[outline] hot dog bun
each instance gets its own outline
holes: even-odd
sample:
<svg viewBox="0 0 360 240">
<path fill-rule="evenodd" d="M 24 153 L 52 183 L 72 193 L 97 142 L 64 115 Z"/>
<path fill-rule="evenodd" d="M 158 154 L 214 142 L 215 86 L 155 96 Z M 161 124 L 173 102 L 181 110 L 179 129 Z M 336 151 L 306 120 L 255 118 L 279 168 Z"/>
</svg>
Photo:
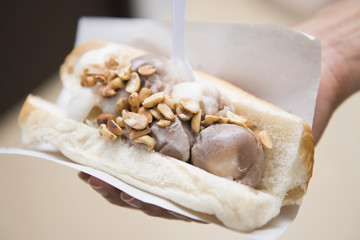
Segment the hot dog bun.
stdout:
<svg viewBox="0 0 360 240">
<path fill-rule="evenodd" d="M 265 171 L 256 189 L 214 175 L 192 165 L 153 151 L 149 153 L 144 147 L 137 144 L 129 145 L 126 140 L 120 139 L 113 142 L 105 140 L 98 134 L 98 130 L 80 122 L 69 119 L 64 111 L 53 104 L 35 96 L 29 95 L 19 115 L 19 124 L 21 128 L 24 143 L 31 144 L 39 142 L 51 143 L 70 159 L 76 162 L 102 170 L 134 186 L 170 200 L 184 207 L 199 213 L 208 215 L 210 221 L 218 223 L 235 230 L 242 231 L 250 231 L 264 225 L 278 215 L 282 206 L 298 203 L 306 192 L 307 186 L 312 174 L 314 149 L 312 136 L 310 127 L 300 118 L 284 111 L 277 107 L 241 90 L 237 87 L 217 78 L 204 73 L 195 72 L 196 80 L 210 83 L 215 86 L 232 101 L 235 108 L 235 112 L 248 118 L 258 127 L 267 131 L 273 140 L 274 147 L 270 150 L 264 150 L 265 162 Z M 79 65 L 79 59 L 90 50 L 104 47 L 109 43 L 96 41 L 91 41 L 75 48 L 67 58 L 60 71 L 63 84 L 70 92 L 79 87 L 79 80 L 74 73 Z M 126 46 L 121 46 L 118 53 L 122 59 L 128 61 L 147 52 Z"/>
</svg>

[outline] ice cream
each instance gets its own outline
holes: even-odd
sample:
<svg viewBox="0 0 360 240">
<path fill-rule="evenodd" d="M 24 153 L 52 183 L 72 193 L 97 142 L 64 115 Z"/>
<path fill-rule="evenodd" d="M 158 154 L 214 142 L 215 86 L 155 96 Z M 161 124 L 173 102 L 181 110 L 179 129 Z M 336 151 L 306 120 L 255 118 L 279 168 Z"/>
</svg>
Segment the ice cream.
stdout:
<svg viewBox="0 0 360 240">
<path fill-rule="evenodd" d="M 192 163 L 196 166 L 201 168 L 216 175 L 233 180 L 239 180 L 244 184 L 253 187 L 255 187 L 260 180 L 264 169 L 264 159 L 262 146 L 260 141 L 256 135 L 250 130 L 248 128 L 232 124 L 214 124 L 201 131 L 191 151 Z"/>
</svg>

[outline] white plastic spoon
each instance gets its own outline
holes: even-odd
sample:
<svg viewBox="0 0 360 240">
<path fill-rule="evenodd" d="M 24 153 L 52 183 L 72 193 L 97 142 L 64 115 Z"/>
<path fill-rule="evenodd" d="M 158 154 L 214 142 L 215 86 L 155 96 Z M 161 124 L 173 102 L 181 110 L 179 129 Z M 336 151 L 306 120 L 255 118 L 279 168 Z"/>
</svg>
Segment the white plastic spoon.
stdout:
<svg viewBox="0 0 360 240">
<path fill-rule="evenodd" d="M 180 74 L 182 79 L 186 81 L 194 81 L 195 79 L 191 66 L 185 56 L 185 48 L 184 44 L 185 34 L 185 6 L 186 0 L 173 0 L 172 13 L 172 51 L 172 55 L 171 60 L 177 68 Z"/>
</svg>

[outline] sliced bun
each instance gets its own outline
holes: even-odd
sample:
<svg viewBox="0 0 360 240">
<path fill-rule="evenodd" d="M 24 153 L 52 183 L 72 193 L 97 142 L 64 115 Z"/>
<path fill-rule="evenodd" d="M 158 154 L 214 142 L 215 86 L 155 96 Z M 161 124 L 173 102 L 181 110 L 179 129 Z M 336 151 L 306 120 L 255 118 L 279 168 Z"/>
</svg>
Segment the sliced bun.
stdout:
<svg viewBox="0 0 360 240">
<path fill-rule="evenodd" d="M 216 176 L 189 164 L 156 152 L 148 152 L 144 146 L 136 144 L 130 146 L 125 140 L 119 139 L 113 142 L 106 141 L 98 135 L 98 130 L 87 125 L 67 118 L 65 112 L 54 105 L 30 94 L 20 112 L 19 121 L 23 136 L 23 141 L 28 144 L 40 142 L 51 143 L 70 159 L 76 162 L 102 170 L 136 187 L 168 199 L 184 207 L 199 213 L 209 215 L 209 220 L 239 231 L 249 231 L 262 226 L 279 214 L 281 206 L 298 203 L 305 193 L 312 174 L 314 146 L 310 127 L 300 118 L 286 112 L 275 106 L 253 96 L 226 82 L 204 73 L 196 72 L 196 78 L 200 81 L 211 83 L 231 100 L 235 108 L 235 112 L 246 117 L 258 127 L 267 131 L 273 140 L 274 147 L 270 150 L 264 150 L 265 162 L 265 169 L 262 179 L 255 189 Z M 75 48 L 61 68 L 61 76 L 64 86 L 73 92 L 79 86 L 79 82 L 74 82 L 76 78 L 74 71 L 82 54 L 88 50 L 104 47 L 109 43 L 97 42 L 86 43 Z M 119 54 L 129 61 L 146 52 L 126 46 L 121 46 Z"/>
</svg>

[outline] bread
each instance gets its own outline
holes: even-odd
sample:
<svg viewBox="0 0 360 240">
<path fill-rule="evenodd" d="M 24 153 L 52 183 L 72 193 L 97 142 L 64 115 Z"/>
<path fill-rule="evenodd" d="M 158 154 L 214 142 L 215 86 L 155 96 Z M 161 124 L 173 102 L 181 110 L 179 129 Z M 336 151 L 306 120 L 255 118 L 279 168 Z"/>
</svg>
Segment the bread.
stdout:
<svg viewBox="0 0 360 240">
<path fill-rule="evenodd" d="M 23 142 L 29 144 L 40 142 L 50 143 L 70 159 L 76 162 L 102 170 L 116 177 L 129 184 L 162 197 L 166 198 L 181 206 L 207 217 L 211 221 L 239 231 L 251 231 L 264 225 L 278 215 L 282 206 L 299 203 L 305 193 L 312 174 L 314 149 L 311 129 L 304 120 L 285 111 L 250 94 L 245 92 L 231 84 L 205 73 L 195 72 L 196 80 L 210 83 L 217 87 L 221 93 L 226 95 L 234 105 L 236 113 L 246 117 L 259 128 L 267 131 L 273 140 L 273 150 L 264 149 L 265 167 L 264 173 L 256 189 L 214 175 L 192 165 L 153 151 L 148 151 L 142 146 L 137 144 L 129 145 L 123 138 L 112 142 L 105 140 L 98 134 L 98 129 L 68 118 L 63 110 L 39 97 L 29 95 L 24 104 L 19 116 L 19 124 L 21 128 Z M 91 49 L 102 48 L 109 43 L 91 41 L 75 48 L 67 58 L 60 71 L 63 84 L 70 92 L 75 91 L 80 85 L 80 81 L 74 74 L 81 56 Z M 144 51 L 121 45 L 118 49 L 118 54 L 126 61 L 145 54 Z"/>
</svg>

